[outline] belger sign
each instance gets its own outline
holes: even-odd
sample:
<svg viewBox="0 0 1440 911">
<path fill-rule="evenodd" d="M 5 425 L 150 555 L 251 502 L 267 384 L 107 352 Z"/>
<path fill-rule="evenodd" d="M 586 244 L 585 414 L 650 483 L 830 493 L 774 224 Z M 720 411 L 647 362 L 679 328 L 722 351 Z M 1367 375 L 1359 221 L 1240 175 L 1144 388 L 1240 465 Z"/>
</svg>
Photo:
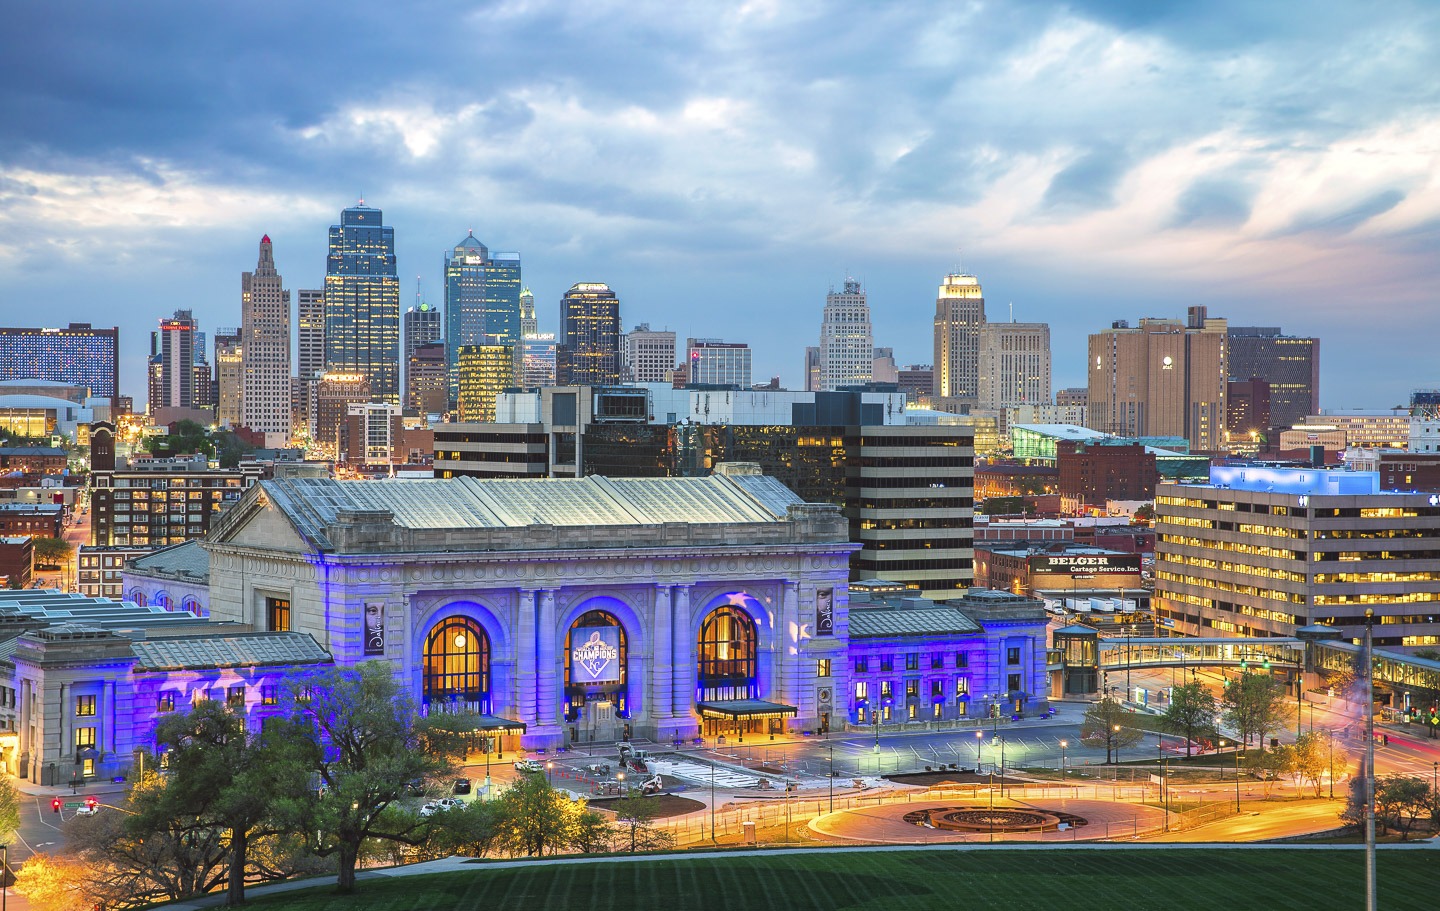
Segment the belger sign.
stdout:
<svg viewBox="0 0 1440 911">
<path fill-rule="evenodd" d="M 570 658 L 572 683 L 586 684 L 619 681 L 619 627 L 581 628 L 573 630 Z"/>
<path fill-rule="evenodd" d="M 1091 573 L 1136 574 L 1141 571 L 1141 557 L 1137 554 L 1078 554 L 1070 555 L 1057 554 L 1053 555 L 1038 555 L 1028 558 L 1031 573 Z"/>
</svg>

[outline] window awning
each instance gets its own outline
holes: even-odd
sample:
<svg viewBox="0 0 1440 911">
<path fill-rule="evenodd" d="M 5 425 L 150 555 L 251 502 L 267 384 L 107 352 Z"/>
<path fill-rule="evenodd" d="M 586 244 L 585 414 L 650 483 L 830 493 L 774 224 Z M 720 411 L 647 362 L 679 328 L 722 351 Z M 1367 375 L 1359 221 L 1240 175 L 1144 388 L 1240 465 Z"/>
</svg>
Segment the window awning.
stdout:
<svg viewBox="0 0 1440 911">
<path fill-rule="evenodd" d="M 756 699 L 699 702 L 697 707 L 703 717 L 741 718 L 794 716 L 798 714 L 797 707 Z"/>
</svg>

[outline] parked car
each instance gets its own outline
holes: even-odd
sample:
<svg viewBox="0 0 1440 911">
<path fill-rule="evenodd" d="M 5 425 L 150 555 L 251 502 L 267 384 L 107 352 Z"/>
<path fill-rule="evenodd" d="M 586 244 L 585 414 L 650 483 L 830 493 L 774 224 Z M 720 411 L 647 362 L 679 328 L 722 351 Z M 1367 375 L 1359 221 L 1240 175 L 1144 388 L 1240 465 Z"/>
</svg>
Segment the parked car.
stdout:
<svg viewBox="0 0 1440 911">
<path fill-rule="evenodd" d="M 463 802 L 454 798 L 444 798 L 427 803 L 420 809 L 420 817 L 427 818 L 441 812 L 447 811 L 462 806 Z"/>
<path fill-rule="evenodd" d="M 466 778 L 455 779 L 453 786 L 453 793 L 458 795 L 471 793 L 472 788 L 472 784 L 470 780 Z"/>
<path fill-rule="evenodd" d="M 521 772 L 537 773 L 545 771 L 542 763 L 532 759 L 517 759 L 514 763 L 514 770 Z"/>
</svg>

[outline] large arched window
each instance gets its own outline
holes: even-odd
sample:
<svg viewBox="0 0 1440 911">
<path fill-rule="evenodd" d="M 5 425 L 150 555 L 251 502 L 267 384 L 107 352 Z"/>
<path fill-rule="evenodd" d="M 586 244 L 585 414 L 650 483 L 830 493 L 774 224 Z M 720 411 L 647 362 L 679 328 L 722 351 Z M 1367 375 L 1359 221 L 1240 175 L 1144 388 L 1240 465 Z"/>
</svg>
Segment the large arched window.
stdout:
<svg viewBox="0 0 1440 911">
<path fill-rule="evenodd" d="M 732 605 L 722 605 L 707 615 L 701 627 L 698 643 L 698 682 L 701 701 L 716 700 L 751 699 L 757 697 L 757 666 L 758 636 L 755 621 L 741 609 Z"/>
<path fill-rule="evenodd" d="M 490 713 L 490 644 L 488 636 L 477 622 L 467 617 L 451 616 L 437 623 L 428 634 L 424 651 L 423 699 L 433 709 L 449 704 L 481 713 Z"/>
</svg>

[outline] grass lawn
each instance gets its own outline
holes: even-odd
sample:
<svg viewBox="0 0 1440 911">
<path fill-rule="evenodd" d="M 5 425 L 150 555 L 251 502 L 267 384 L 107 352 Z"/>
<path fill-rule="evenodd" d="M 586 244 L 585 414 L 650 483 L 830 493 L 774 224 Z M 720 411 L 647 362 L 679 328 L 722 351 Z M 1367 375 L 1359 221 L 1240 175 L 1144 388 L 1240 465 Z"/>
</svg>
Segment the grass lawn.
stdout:
<svg viewBox="0 0 1440 911">
<path fill-rule="evenodd" d="M 480 864 L 465 872 L 362 881 L 357 896 L 337 897 L 322 889 L 251 899 L 249 908 L 312 911 L 403 911 L 590 909 L 704 911 L 885 909 L 889 911 L 972 908 L 1020 911 L 1213 911 L 1217 908 L 1300 910 L 1362 907 L 1364 853 L 1358 851 L 1179 849 L 1160 851 L 1093 850 L 870 852 L 838 853 L 821 851 L 769 856 L 669 856 L 636 863 L 599 863 L 497 870 Z M 1379 905 L 1389 911 L 1436 908 L 1433 851 L 1405 851 L 1379 854 Z"/>
</svg>

